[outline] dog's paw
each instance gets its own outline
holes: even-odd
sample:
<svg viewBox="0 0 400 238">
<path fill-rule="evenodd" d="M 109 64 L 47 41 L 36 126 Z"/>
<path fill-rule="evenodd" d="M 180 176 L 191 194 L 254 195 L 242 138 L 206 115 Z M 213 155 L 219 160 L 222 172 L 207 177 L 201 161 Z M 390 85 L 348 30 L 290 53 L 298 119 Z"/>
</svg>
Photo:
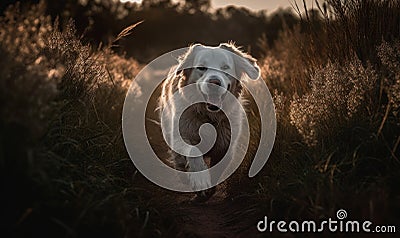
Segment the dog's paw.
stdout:
<svg viewBox="0 0 400 238">
<path fill-rule="evenodd" d="M 193 190 L 199 191 L 204 190 L 210 187 L 211 185 L 211 179 L 210 175 L 208 171 L 203 171 L 201 172 L 193 172 L 189 174 L 189 181 L 191 186 Z"/>
<path fill-rule="evenodd" d="M 198 192 L 196 192 L 196 194 L 194 198 L 192 199 L 192 203 L 203 203 L 207 201 L 213 196 L 216 191 L 216 187 L 214 187 Z"/>
</svg>

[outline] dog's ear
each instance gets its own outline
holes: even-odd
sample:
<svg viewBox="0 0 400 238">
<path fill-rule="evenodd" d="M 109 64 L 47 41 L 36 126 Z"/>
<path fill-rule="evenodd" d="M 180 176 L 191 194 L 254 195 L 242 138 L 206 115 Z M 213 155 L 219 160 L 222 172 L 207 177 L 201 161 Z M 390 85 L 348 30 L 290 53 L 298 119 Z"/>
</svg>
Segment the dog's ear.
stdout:
<svg viewBox="0 0 400 238">
<path fill-rule="evenodd" d="M 236 72 L 238 77 L 242 77 L 243 74 L 247 74 L 247 76 L 251 79 L 255 80 L 259 78 L 260 76 L 260 69 L 256 62 L 256 59 L 252 57 L 252 56 L 248 54 L 243 52 L 239 49 L 233 44 L 229 43 L 224 43 L 219 45 L 220 48 L 224 49 L 236 54 L 236 55 L 240 57 L 234 57 Z"/>
<path fill-rule="evenodd" d="M 199 50 L 203 48 L 204 46 L 200 44 L 193 44 L 195 45 L 191 45 L 186 53 L 179 58 L 179 64 L 177 68 L 177 72 L 175 73 L 179 74 L 182 70 L 190 69 L 193 67 L 195 56 Z"/>
</svg>

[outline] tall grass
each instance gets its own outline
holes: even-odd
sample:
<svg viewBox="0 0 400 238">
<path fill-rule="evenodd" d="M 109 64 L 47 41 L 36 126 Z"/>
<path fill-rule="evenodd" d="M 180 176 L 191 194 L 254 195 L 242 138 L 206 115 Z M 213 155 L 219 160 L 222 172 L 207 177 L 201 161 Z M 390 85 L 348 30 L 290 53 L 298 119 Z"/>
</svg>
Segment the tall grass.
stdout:
<svg viewBox="0 0 400 238">
<path fill-rule="evenodd" d="M 43 2 L 37 5 L 10 6 L 0 21 L 0 85 L 1 105 L 0 109 L 1 147 L 2 207 L 2 220 L 6 221 L 3 233 L 14 236 L 38 235 L 45 236 L 58 236 L 63 233 L 67 237 L 94 235 L 114 237 L 136 234 L 158 236 L 170 228 L 168 223 L 155 222 L 158 211 L 152 204 L 151 194 L 144 189 L 143 181 L 136 173 L 123 144 L 121 128 L 121 112 L 126 90 L 140 67 L 135 60 L 114 54 L 109 47 L 94 48 L 81 42 L 77 36 L 72 20 L 66 26 L 59 26 L 58 21 L 52 22 L 51 18 L 45 15 L 45 6 Z"/>
<path fill-rule="evenodd" d="M 398 107 L 398 100 L 400 93 L 398 84 L 399 72 L 400 5 L 398 1 L 357 0 L 351 1 L 327 0 L 320 8 L 319 17 L 313 18 L 301 14 L 302 22 L 296 29 L 283 31 L 280 38 L 264 60 L 263 75 L 274 95 L 278 122 L 276 145 L 264 175 L 259 177 L 259 185 L 255 192 L 259 195 L 259 203 L 264 205 L 264 212 L 279 217 L 293 218 L 298 217 L 335 217 L 334 212 L 340 208 L 350 210 L 353 217 L 365 217 L 377 222 L 398 222 L 399 197 L 398 188 L 400 180 L 399 171 L 400 167 L 399 154 L 400 130 Z"/>
</svg>

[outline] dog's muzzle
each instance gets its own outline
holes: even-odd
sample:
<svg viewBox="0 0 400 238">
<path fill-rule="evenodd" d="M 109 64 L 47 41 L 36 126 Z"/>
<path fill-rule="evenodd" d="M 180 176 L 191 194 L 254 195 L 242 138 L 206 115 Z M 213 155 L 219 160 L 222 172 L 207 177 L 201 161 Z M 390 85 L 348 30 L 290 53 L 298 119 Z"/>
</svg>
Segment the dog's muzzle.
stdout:
<svg viewBox="0 0 400 238">
<path fill-rule="evenodd" d="M 207 89 L 208 93 L 207 94 L 203 94 L 207 103 L 206 104 L 207 110 L 211 112 L 219 112 L 222 107 L 222 103 L 227 91 L 226 89 L 225 89 L 221 86 L 222 84 L 221 80 L 217 77 L 211 77 L 211 78 L 207 80 Z"/>
</svg>

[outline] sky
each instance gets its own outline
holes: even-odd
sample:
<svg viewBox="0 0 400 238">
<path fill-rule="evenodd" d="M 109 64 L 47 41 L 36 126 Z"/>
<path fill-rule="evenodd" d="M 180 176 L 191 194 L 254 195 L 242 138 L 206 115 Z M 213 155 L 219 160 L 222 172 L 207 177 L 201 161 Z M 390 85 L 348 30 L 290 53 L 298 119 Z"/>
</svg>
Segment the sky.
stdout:
<svg viewBox="0 0 400 238">
<path fill-rule="evenodd" d="M 275 10 L 279 8 L 284 8 L 291 7 L 291 2 L 293 3 L 295 0 L 212 0 L 212 3 L 213 7 L 217 8 L 222 7 L 229 5 L 243 6 L 249 8 L 253 10 L 260 10 L 265 9 L 269 11 L 271 11 Z M 315 7 L 315 5 L 314 0 L 306 0 L 307 6 L 309 9 L 313 3 Z M 301 10 L 303 5 L 302 0 L 296 0 L 300 8 Z"/>
<path fill-rule="evenodd" d="M 269 12 L 273 11 L 279 8 L 284 8 L 291 7 L 291 1 L 292 3 L 296 1 L 300 8 L 301 9 L 303 9 L 303 2 L 302 0 L 211 0 L 213 8 L 218 8 L 223 7 L 229 5 L 243 6 L 255 11 L 260 10 L 266 10 Z M 314 4 L 315 6 L 315 0 L 306 0 L 307 6 L 307 8 L 310 8 Z M 140 2 L 143 0 L 119 0 L 122 2 Z M 179 0 L 174 0 L 177 1 Z"/>
</svg>

